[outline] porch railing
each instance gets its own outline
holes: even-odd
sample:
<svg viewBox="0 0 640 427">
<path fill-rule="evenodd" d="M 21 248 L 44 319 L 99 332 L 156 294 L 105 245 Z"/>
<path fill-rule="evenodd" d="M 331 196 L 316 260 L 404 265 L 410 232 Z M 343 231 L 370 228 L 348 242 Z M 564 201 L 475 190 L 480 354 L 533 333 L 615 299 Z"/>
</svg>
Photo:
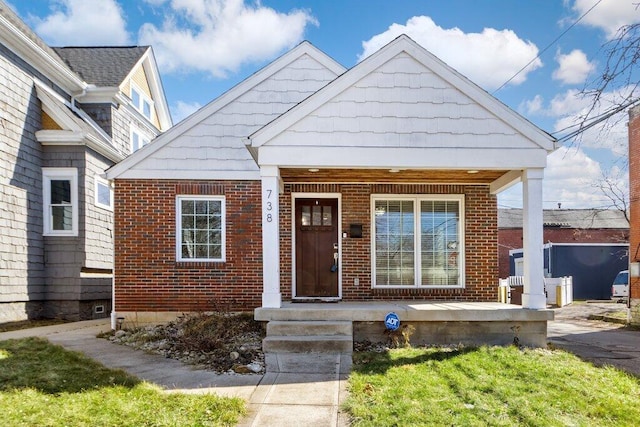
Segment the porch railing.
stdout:
<svg viewBox="0 0 640 427">
<path fill-rule="evenodd" d="M 544 278 L 544 285 L 547 303 L 548 304 L 562 307 L 573 303 L 573 283 L 571 275 L 566 277 L 552 278 Z M 498 296 L 499 302 L 506 303 L 512 303 L 521 304 L 522 287 L 524 286 L 524 280 L 523 276 L 510 276 L 505 279 L 499 279 Z"/>
</svg>

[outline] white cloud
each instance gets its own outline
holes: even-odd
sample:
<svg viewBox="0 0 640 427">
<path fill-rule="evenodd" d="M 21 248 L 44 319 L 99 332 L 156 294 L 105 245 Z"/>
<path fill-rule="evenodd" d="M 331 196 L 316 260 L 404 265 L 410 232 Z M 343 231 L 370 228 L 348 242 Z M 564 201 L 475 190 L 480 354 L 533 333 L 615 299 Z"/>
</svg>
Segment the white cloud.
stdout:
<svg viewBox="0 0 640 427">
<path fill-rule="evenodd" d="M 536 95 L 533 99 L 524 101 L 519 105 L 518 110 L 520 112 L 524 112 L 525 115 L 532 115 L 540 113 L 543 109 L 544 100 L 541 95 Z"/>
<path fill-rule="evenodd" d="M 524 101 L 519 105 L 519 111 L 529 114 L 552 118 L 554 121 L 553 132 L 556 137 L 560 137 L 578 129 L 581 120 L 593 106 L 593 110 L 589 114 L 590 122 L 614 107 L 624 102 L 623 96 L 628 93 L 632 93 L 632 89 L 626 87 L 614 92 L 603 93 L 600 102 L 594 106 L 592 99 L 581 94 L 580 90 L 570 89 L 557 95 L 545 106 L 541 95 L 536 95 L 533 99 Z M 614 157 L 626 156 L 628 150 L 627 111 L 622 111 L 586 130 L 572 141 L 578 146 L 609 150 Z"/>
<path fill-rule="evenodd" d="M 556 58 L 559 66 L 553 73 L 552 78 L 558 80 L 565 84 L 580 84 L 585 82 L 590 73 L 594 71 L 596 67 L 594 62 L 590 62 L 584 52 L 578 49 L 575 49 L 567 54 L 557 53 Z"/>
<path fill-rule="evenodd" d="M 171 109 L 172 116 L 174 123 L 178 123 L 202 107 L 200 103 L 197 102 L 189 103 L 181 101 L 177 101 L 175 105 Z"/>
<path fill-rule="evenodd" d="M 606 33 L 607 38 L 613 38 L 616 34 L 618 30 L 622 26 L 640 22 L 640 13 L 637 0 L 603 0 L 582 19 L 581 23 L 601 29 Z M 572 8 L 579 17 L 589 10 L 594 4 L 595 0 L 576 0 Z"/>
<path fill-rule="evenodd" d="M 557 207 L 557 203 L 561 203 L 563 208 L 598 207 L 603 205 L 603 195 L 594 190 L 593 184 L 602 177 L 602 170 L 599 163 L 585 154 L 582 149 L 561 147 L 556 151 L 547 157 L 548 162 L 543 185 L 543 196 L 546 208 Z"/>
<path fill-rule="evenodd" d="M 547 157 L 547 166 L 544 173 L 543 190 L 543 208 L 548 209 L 554 209 L 561 203 L 562 208 L 598 208 L 608 206 L 609 202 L 603 193 L 594 186 L 603 179 L 603 169 L 600 163 L 590 157 L 581 149 L 573 147 L 561 147 Z M 517 185 L 499 195 L 499 203 L 501 207 L 522 207 L 522 185 Z"/>
<path fill-rule="evenodd" d="M 615 156 L 626 156 L 628 151 L 628 132 L 626 124 L 627 112 L 623 111 L 584 131 L 577 140 L 580 146 L 607 149 Z M 576 129 L 576 126 L 592 107 L 592 99 L 582 96 L 577 90 L 570 90 L 558 95 L 550 102 L 549 114 L 557 119 L 554 125 L 554 131 L 562 134 Z M 622 88 L 620 92 L 610 92 L 602 94 L 601 102 L 593 107 L 590 117 L 594 118 L 616 105 L 620 103 L 620 93 L 628 92 L 627 88 Z"/>
<path fill-rule="evenodd" d="M 374 36 L 363 44 L 363 52 L 359 58 L 364 59 L 401 34 L 406 34 L 449 65 L 473 81 L 486 89 L 495 89 L 512 77 L 532 59 L 533 63 L 511 80 L 510 84 L 519 84 L 525 81 L 528 73 L 542 66 L 541 60 L 537 58 L 538 48 L 532 42 L 522 40 L 511 30 L 498 30 L 486 27 L 481 33 L 465 33 L 458 28 L 445 29 L 439 26 L 428 16 L 416 16 L 409 19 L 405 25 L 393 23 L 385 32 Z"/>
<path fill-rule="evenodd" d="M 68 46 L 125 45 L 130 43 L 130 38 L 126 28 L 126 24 L 122 10 L 116 0 L 87 1 L 83 0 L 54 0 L 52 7 L 52 13 L 44 18 L 29 16 L 28 20 L 32 25 L 36 33 L 42 37 L 48 44 L 56 46 Z"/>
<path fill-rule="evenodd" d="M 161 29 L 150 23 L 143 24 L 139 32 L 139 43 L 153 45 L 160 69 L 166 72 L 183 72 L 202 71 L 217 77 L 223 77 L 229 72 L 235 72 L 242 64 L 259 62 L 272 58 L 283 50 L 292 47 L 302 39 L 307 24 L 316 24 L 315 20 L 307 11 L 295 10 L 288 13 L 281 13 L 271 8 L 263 6 L 258 2 L 254 5 L 246 5 L 243 0 L 170 0 Z M 151 0 L 150 4 L 159 5 L 165 3 L 159 0 Z"/>
</svg>

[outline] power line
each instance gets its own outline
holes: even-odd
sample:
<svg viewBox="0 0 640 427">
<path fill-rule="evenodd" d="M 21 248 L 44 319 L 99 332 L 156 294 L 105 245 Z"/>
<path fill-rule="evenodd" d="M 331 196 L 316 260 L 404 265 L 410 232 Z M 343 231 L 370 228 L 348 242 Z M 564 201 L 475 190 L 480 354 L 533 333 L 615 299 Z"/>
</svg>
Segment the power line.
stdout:
<svg viewBox="0 0 640 427">
<path fill-rule="evenodd" d="M 640 102 L 640 99 L 636 99 L 623 104 L 618 106 L 614 109 L 608 112 L 597 117 L 592 121 L 588 124 L 580 123 L 567 127 L 560 131 L 559 132 L 569 129 L 576 126 L 580 126 L 577 129 L 557 139 L 557 142 L 563 142 L 568 140 L 582 133 L 596 125 L 606 120 L 612 116 Z"/>
<path fill-rule="evenodd" d="M 499 87 L 490 93 L 493 95 L 497 92 L 503 88 L 528 67 L 545 52 L 561 38 L 578 23 L 599 4 L 603 1 L 602 0 L 598 0 L 594 5 L 583 14 L 564 31 L 558 36 L 549 44 L 535 57 L 519 70 Z"/>
</svg>

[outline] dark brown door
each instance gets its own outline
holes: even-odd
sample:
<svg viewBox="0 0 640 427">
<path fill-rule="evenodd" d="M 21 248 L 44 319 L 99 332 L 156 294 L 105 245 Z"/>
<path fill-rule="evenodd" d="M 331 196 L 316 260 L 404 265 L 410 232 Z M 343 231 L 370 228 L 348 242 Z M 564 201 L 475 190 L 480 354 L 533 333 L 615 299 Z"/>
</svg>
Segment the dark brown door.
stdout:
<svg viewBox="0 0 640 427">
<path fill-rule="evenodd" d="M 338 253 L 338 199 L 296 199 L 295 218 L 296 240 L 296 297 L 322 298 L 333 297 L 338 297 Z"/>
</svg>

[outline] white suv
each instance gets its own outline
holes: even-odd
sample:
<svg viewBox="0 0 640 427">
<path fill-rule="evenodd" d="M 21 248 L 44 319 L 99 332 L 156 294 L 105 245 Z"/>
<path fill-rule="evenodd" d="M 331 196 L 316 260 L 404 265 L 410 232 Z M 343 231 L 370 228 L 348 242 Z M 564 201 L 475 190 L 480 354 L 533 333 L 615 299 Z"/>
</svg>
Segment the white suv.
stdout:
<svg viewBox="0 0 640 427">
<path fill-rule="evenodd" d="M 628 270 L 624 270 L 619 272 L 613 282 L 612 287 L 612 299 L 617 300 L 621 302 L 625 301 L 629 296 L 629 274 Z"/>
</svg>

